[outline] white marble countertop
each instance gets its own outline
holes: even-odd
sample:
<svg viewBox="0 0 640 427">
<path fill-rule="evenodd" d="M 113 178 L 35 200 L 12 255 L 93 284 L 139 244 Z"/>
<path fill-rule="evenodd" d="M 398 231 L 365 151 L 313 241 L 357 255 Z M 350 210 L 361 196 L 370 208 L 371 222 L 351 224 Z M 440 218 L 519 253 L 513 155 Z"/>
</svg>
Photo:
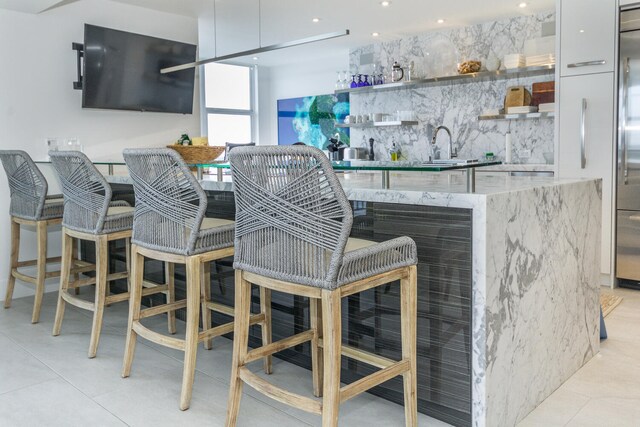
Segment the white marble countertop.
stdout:
<svg viewBox="0 0 640 427">
<path fill-rule="evenodd" d="M 359 172 L 339 173 L 338 176 L 347 196 L 351 200 L 426 205 L 472 208 L 486 201 L 486 196 L 524 191 L 548 187 L 558 187 L 586 181 L 585 179 L 558 179 L 551 177 L 515 177 L 507 174 L 502 175 L 486 175 L 478 174 L 476 178 L 476 193 L 466 193 L 466 177 L 464 172 L 454 171 L 441 173 L 390 173 L 391 189 L 381 189 L 381 177 L 379 173 Z M 233 191 L 230 175 L 224 175 L 224 182 L 218 182 L 214 176 L 206 175 L 201 184 L 205 190 L 214 191 Z M 125 175 L 115 175 L 106 177 L 109 182 L 116 183 L 130 183 L 129 177 Z"/>
<path fill-rule="evenodd" d="M 494 172 L 527 171 L 536 172 L 540 171 L 549 172 L 554 172 L 554 164 L 530 164 L 516 163 L 506 164 L 502 163 L 504 164 L 499 165 L 483 167 L 476 170 L 477 173 L 486 172 Z"/>
<path fill-rule="evenodd" d="M 514 177 L 506 174 L 502 176 L 485 176 L 478 174 L 476 181 L 476 193 L 466 193 L 466 177 L 464 172 L 453 171 L 446 173 L 391 173 L 391 188 L 387 190 L 381 188 L 381 178 L 379 173 L 363 172 L 338 173 L 338 176 L 349 198 L 368 201 L 384 201 L 388 199 L 397 200 L 400 196 L 406 200 L 431 199 L 445 197 L 450 200 L 456 198 L 462 200 L 482 198 L 488 195 L 514 192 L 544 187 L 565 185 L 586 180 L 582 179 L 558 179 L 551 177 Z M 205 190 L 216 191 L 234 191 L 229 175 L 225 175 L 223 182 L 218 182 L 214 176 L 205 176 L 201 183 Z M 125 175 L 106 176 L 108 181 L 114 183 L 130 183 L 129 177 Z"/>
</svg>

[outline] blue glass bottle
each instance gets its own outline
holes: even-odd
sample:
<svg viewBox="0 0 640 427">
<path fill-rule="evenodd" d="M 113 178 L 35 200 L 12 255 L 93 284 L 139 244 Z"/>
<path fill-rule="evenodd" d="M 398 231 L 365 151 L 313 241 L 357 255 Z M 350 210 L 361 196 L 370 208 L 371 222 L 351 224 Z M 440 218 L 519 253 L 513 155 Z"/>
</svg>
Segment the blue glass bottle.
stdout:
<svg viewBox="0 0 640 427">
<path fill-rule="evenodd" d="M 364 75 L 364 79 L 363 86 L 371 86 L 371 83 L 368 81 L 369 75 Z"/>
<path fill-rule="evenodd" d="M 357 87 L 362 87 L 364 86 L 364 82 L 362 80 L 362 74 L 358 74 L 357 76 L 358 80 L 357 83 Z"/>
<path fill-rule="evenodd" d="M 358 86 L 355 80 L 356 75 L 352 75 L 352 80 L 350 84 L 350 88 L 354 88 L 358 87 Z"/>
</svg>

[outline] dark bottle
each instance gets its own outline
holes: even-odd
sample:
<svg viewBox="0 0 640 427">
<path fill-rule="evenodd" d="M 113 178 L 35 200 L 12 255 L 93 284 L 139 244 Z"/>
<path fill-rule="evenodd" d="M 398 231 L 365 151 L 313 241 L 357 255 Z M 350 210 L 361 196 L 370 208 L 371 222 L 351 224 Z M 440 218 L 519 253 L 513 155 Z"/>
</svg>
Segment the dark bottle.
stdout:
<svg viewBox="0 0 640 427">
<path fill-rule="evenodd" d="M 374 140 L 375 139 L 371 138 L 369 140 L 369 150 L 368 157 L 370 161 L 376 160 L 375 159 L 375 155 L 373 146 L 374 142 Z"/>
</svg>

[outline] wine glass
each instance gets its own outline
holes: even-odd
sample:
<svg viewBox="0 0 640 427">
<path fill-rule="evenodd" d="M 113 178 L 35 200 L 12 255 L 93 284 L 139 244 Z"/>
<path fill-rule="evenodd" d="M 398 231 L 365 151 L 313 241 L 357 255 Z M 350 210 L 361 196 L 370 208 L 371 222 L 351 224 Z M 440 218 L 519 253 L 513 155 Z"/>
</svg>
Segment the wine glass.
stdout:
<svg viewBox="0 0 640 427">
<path fill-rule="evenodd" d="M 349 75 L 347 71 L 343 71 L 343 74 L 344 78 L 342 82 L 342 88 L 345 89 L 349 88 L 350 85 L 348 84 L 350 83 L 348 77 Z"/>
<path fill-rule="evenodd" d="M 338 90 L 342 89 L 343 80 L 342 79 L 342 75 L 340 71 L 338 71 L 337 74 L 337 78 L 335 84 L 335 89 Z"/>
</svg>

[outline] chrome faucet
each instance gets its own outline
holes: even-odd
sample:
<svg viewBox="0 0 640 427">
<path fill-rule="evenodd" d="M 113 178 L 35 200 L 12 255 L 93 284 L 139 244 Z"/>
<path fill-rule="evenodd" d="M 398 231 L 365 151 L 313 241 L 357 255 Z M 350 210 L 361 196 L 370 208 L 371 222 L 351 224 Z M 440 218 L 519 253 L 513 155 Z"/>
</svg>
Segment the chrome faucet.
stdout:
<svg viewBox="0 0 640 427">
<path fill-rule="evenodd" d="M 442 125 L 437 127 L 436 126 L 431 143 L 432 145 L 432 149 L 434 149 L 436 144 L 436 139 L 438 134 L 440 130 L 445 130 L 449 137 L 448 153 L 449 157 L 447 158 L 451 159 L 457 157 L 457 149 L 454 149 L 453 144 L 451 131 L 445 126 Z"/>
</svg>

